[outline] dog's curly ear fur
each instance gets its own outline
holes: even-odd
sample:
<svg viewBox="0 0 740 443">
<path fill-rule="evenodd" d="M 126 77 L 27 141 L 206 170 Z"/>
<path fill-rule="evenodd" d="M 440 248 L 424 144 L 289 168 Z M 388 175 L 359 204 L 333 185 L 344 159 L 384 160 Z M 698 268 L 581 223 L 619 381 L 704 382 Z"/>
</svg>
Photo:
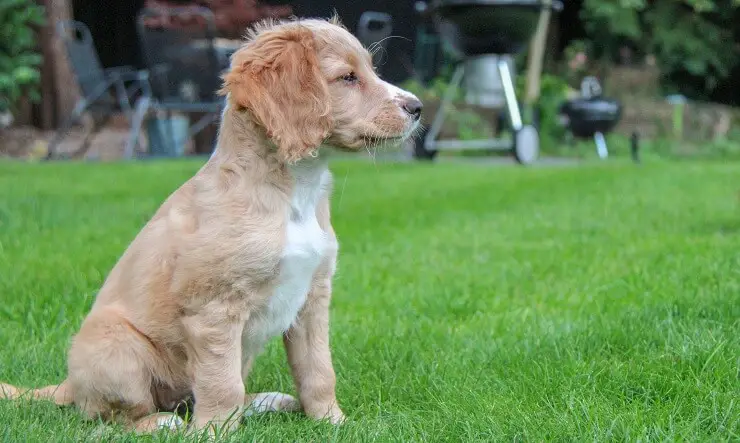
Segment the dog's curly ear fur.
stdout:
<svg viewBox="0 0 740 443">
<path fill-rule="evenodd" d="M 313 155 L 318 147 L 330 134 L 332 126 L 328 85 L 320 71 L 313 33 L 308 29 L 298 25 L 262 30 L 255 39 L 234 54 L 229 72 L 224 75 L 224 84 L 221 94 L 229 94 L 234 105 L 248 110 L 278 148 L 278 152 L 284 161 L 291 163 Z"/>
</svg>

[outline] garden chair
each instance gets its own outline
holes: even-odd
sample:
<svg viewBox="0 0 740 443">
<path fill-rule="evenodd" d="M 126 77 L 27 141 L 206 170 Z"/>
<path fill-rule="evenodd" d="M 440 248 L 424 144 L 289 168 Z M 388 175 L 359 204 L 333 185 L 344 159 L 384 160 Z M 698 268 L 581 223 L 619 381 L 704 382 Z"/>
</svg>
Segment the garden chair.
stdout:
<svg viewBox="0 0 740 443">
<path fill-rule="evenodd" d="M 184 137 L 191 138 L 219 118 L 223 105 L 223 99 L 216 94 L 221 82 L 220 74 L 228 65 L 228 56 L 217 50 L 215 43 L 216 31 L 214 15 L 210 10 L 200 7 L 171 7 L 173 8 L 142 9 L 137 19 L 137 30 L 146 63 L 151 74 L 152 97 L 142 97 L 136 102 L 131 130 L 125 153 L 127 157 L 132 157 L 143 125 L 150 114 L 167 114 L 167 119 L 156 126 L 158 140 L 173 144 L 167 155 L 173 155 L 172 150 L 184 144 L 186 140 L 176 138 L 170 117 L 173 112 L 189 115 L 200 114 L 200 118 L 188 128 Z"/>
<path fill-rule="evenodd" d="M 73 125 L 77 123 L 86 112 L 92 117 L 93 125 L 80 146 L 71 157 L 79 157 L 88 150 L 91 139 L 109 120 L 116 113 L 123 112 L 129 121 L 132 115 L 132 104 L 135 96 L 149 96 L 148 72 L 126 66 L 104 69 L 101 64 L 90 32 L 86 25 L 77 21 L 59 21 L 56 26 L 57 35 L 64 44 L 69 63 L 80 90 L 82 97 L 77 102 L 70 116 L 66 118 L 49 143 L 47 159 L 54 159 L 59 144 Z"/>
</svg>

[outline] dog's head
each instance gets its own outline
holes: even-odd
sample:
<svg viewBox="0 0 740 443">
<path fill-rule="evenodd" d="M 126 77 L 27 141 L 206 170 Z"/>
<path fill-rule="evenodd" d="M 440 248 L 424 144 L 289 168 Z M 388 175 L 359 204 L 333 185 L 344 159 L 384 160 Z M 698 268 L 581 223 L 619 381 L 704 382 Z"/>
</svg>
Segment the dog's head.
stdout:
<svg viewBox="0 0 740 443">
<path fill-rule="evenodd" d="M 387 142 L 398 142 L 410 136 L 419 125 L 422 104 L 415 96 L 380 79 L 374 70 L 371 55 L 356 38 L 334 19 L 327 21 L 314 19 L 284 22 L 267 22 L 255 27 L 246 43 L 232 56 L 230 69 L 224 76 L 224 86 L 221 92 L 229 97 L 230 105 L 242 112 L 249 112 L 254 120 L 274 143 L 284 161 L 293 162 L 314 155 L 321 144 L 354 151 Z"/>
</svg>

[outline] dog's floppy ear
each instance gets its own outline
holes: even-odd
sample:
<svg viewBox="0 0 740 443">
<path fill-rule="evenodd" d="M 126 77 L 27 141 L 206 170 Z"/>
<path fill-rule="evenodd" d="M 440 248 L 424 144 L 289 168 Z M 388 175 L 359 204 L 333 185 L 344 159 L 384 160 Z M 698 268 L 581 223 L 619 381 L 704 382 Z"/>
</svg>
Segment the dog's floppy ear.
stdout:
<svg viewBox="0 0 740 443">
<path fill-rule="evenodd" d="M 319 68 L 313 33 L 307 28 L 296 25 L 262 31 L 252 42 L 233 54 L 230 72 L 224 75 L 224 86 L 220 93 L 230 94 L 231 100 L 236 106 L 249 110 L 258 124 L 264 127 L 267 134 L 278 147 L 278 151 L 283 160 L 290 163 L 312 155 L 319 146 L 330 134 L 332 126 L 328 85 Z"/>
</svg>

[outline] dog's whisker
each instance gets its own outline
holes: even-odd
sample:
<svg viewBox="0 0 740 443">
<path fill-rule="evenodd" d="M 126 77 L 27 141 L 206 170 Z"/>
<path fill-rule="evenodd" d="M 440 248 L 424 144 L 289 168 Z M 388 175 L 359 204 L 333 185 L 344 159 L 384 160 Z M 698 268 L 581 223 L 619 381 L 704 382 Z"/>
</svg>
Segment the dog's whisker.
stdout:
<svg viewBox="0 0 740 443">
<path fill-rule="evenodd" d="M 374 164 L 376 159 L 373 153 L 370 149 L 370 146 L 366 143 L 364 143 L 364 147 L 368 154 L 372 160 Z"/>
<path fill-rule="evenodd" d="M 374 58 L 377 53 L 382 50 L 384 54 L 387 54 L 387 50 L 385 48 L 382 44 L 387 40 L 397 38 L 406 40 L 410 41 L 412 40 L 404 36 L 396 35 L 390 35 L 378 41 L 374 42 L 367 47 L 367 49 L 370 54 Z"/>
<path fill-rule="evenodd" d="M 345 172 L 345 174 L 342 187 L 340 194 L 339 202 L 338 203 L 338 207 L 340 207 L 341 209 L 343 198 L 344 192 L 346 187 L 348 176 L 348 172 Z"/>
<path fill-rule="evenodd" d="M 376 48 L 381 47 L 382 43 L 389 39 L 396 38 L 404 39 L 410 41 L 412 40 L 408 38 L 403 36 L 397 35 L 390 35 L 378 41 L 374 42 L 370 45 L 369 45 L 368 49 L 372 54 L 374 50 L 370 48 Z"/>
</svg>

